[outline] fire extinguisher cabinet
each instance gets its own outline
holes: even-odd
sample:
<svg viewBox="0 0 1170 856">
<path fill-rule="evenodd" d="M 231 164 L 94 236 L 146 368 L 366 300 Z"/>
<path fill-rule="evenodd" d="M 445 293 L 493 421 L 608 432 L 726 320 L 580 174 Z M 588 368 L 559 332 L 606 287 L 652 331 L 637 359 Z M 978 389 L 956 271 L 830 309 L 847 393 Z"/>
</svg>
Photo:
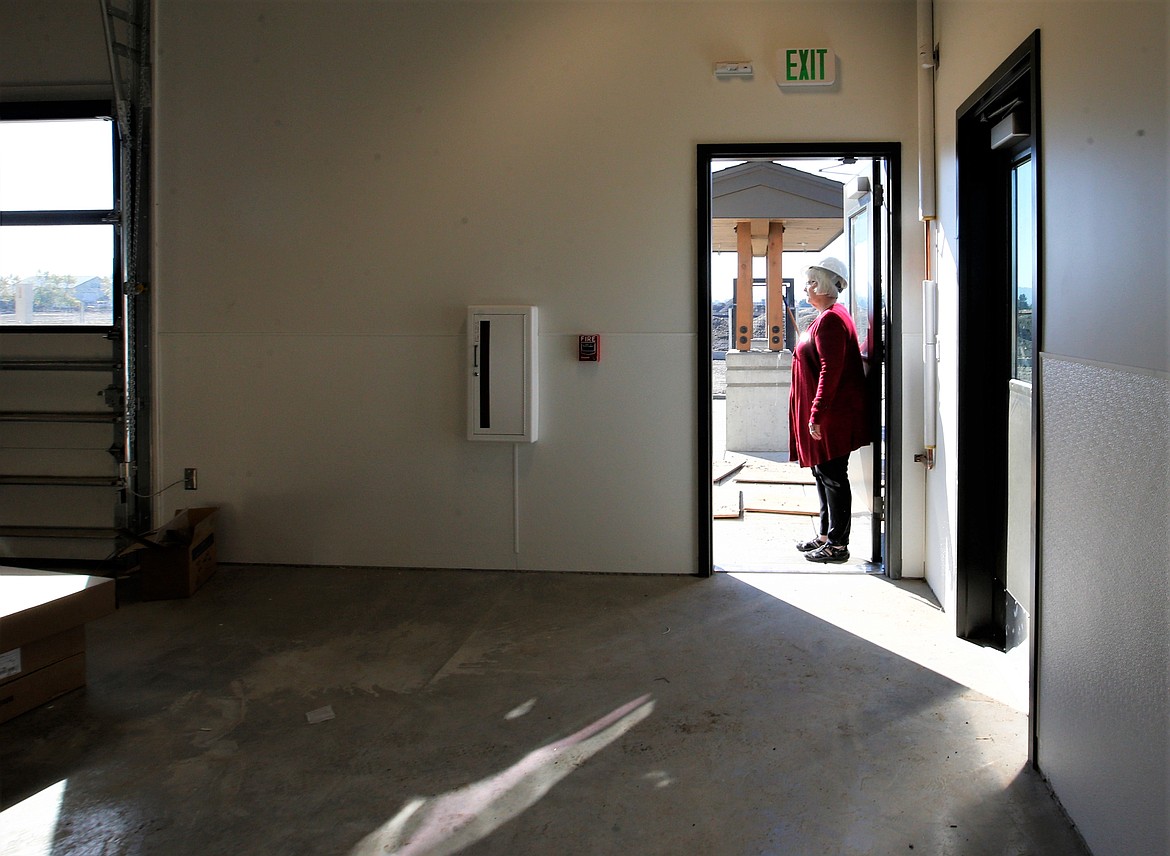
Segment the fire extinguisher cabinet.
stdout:
<svg viewBox="0 0 1170 856">
<path fill-rule="evenodd" d="M 537 438 L 537 374 L 537 308 L 533 306 L 481 306 L 468 307 L 467 337 L 468 383 L 468 439 L 482 441 L 535 442 Z"/>
</svg>

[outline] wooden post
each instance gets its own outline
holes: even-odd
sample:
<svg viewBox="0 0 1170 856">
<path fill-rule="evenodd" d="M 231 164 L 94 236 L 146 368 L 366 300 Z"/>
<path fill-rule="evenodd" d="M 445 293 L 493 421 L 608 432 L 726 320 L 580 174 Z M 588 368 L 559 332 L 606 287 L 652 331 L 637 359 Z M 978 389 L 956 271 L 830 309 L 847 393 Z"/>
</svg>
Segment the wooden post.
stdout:
<svg viewBox="0 0 1170 856">
<path fill-rule="evenodd" d="M 739 221 L 736 226 L 738 267 L 735 291 L 736 308 L 735 317 L 735 326 L 731 336 L 736 350 L 747 351 L 751 349 L 753 321 L 753 301 L 752 246 L 751 223 L 747 221 Z"/>
<path fill-rule="evenodd" d="M 767 334 L 770 350 L 775 351 L 783 350 L 785 346 L 784 338 L 785 318 L 783 295 L 782 263 L 784 226 L 782 222 L 772 221 L 769 225 L 768 238 L 766 288 Z"/>
</svg>

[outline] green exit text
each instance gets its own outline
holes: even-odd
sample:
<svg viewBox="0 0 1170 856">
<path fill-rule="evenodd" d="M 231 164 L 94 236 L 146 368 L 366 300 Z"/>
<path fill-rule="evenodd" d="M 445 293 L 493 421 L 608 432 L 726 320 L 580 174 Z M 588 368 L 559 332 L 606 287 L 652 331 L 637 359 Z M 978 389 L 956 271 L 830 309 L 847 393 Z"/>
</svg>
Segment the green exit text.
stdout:
<svg viewBox="0 0 1170 856">
<path fill-rule="evenodd" d="M 831 51 L 825 48 L 811 48 L 807 49 L 787 49 L 783 52 L 784 60 L 785 83 L 830 83 L 835 76 L 834 57 Z"/>
</svg>

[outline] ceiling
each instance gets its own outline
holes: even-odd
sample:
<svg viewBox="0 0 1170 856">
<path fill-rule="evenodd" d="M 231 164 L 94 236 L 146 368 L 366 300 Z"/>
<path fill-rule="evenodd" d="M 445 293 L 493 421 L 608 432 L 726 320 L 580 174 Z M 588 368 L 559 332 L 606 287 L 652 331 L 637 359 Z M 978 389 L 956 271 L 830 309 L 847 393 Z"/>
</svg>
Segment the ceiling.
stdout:
<svg viewBox="0 0 1170 856">
<path fill-rule="evenodd" d="M 843 225 L 841 219 L 793 218 L 776 218 L 784 227 L 783 249 L 787 252 L 820 252 L 843 233 Z M 739 219 L 712 219 L 712 252 L 736 252 L 738 247 L 736 227 Z M 762 234 L 766 240 L 769 220 L 763 220 Z M 754 255 L 764 255 L 759 249 L 759 242 L 754 240 Z M 752 226 L 753 235 L 759 234 L 759 226 Z"/>
</svg>

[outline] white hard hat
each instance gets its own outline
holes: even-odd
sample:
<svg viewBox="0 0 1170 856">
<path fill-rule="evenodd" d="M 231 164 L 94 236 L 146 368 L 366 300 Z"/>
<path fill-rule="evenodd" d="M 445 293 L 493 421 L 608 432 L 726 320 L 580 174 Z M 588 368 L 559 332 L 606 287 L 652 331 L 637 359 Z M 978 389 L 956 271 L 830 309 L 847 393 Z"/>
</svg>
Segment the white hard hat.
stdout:
<svg viewBox="0 0 1170 856">
<path fill-rule="evenodd" d="M 835 257 L 826 257 L 809 267 L 814 268 L 819 268 L 828 272 L 842 281 L 842 289 L 848 286 L 849 280 L 848 270 L 845 264 Z"/>
</svg>

